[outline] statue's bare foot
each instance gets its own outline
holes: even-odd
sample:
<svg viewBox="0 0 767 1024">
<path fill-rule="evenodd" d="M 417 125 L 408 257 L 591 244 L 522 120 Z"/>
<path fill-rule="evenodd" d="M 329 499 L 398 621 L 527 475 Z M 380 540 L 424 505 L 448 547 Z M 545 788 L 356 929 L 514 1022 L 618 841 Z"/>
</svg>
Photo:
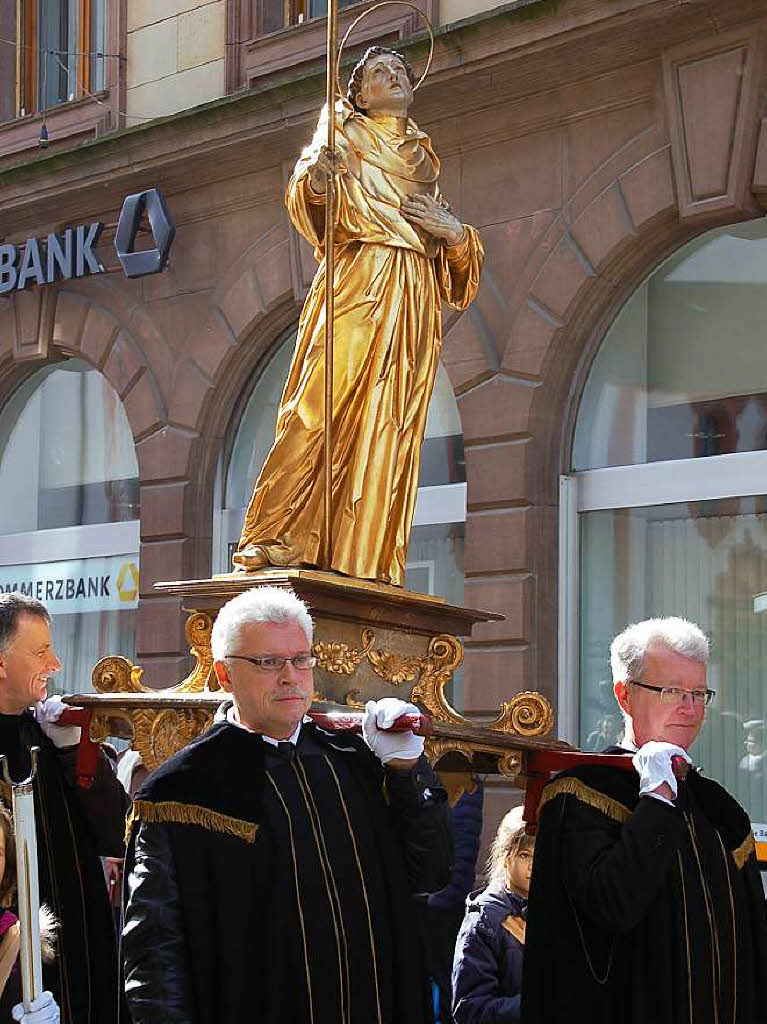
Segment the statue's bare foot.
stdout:
<svg viewBox="0 0 767 1024">
<path fill-rule="evenodd" d="M 241 572 L 246 572 L 266 567 L 271 564 L 265 548 L 261 545 L 248 545 L 233 556 L 234 570 Z"/>
</svg>

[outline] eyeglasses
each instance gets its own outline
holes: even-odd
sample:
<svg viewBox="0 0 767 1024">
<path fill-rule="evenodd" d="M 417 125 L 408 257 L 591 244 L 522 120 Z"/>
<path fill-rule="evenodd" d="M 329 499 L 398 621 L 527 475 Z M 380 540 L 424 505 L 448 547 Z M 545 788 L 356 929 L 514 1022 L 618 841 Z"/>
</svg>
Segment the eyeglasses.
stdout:
<svg viewBox="0 0 767 1024">
<path fill-rule="evenodd" d="M 290 658 L 269 655 L 262 657 L 255 657 L 232 654 L 227 655 L 228 658 L 242 660 L 249 662 L 259 670 L 266 673 L 277 672 L 283 669 L 288 661 L 295 669 L 301 671 L 309 670 L 315 667 L 317 660 L 315 656 L 305 653 L 300 653 Z"/>
<path fill-rule="evenodd" d="M 647 684 L 634 680 L 627 680 L 629 683 L 651 691 L 659 692 L 661 702 L 668 704 L 682 703 L 685 698 L 691 698 L 694 703 L 705 706 L 709 705 L 716 692 L 710 689 L 700 690 L 690 690 L 668 686 L 656 686 Z"/>
</svg>

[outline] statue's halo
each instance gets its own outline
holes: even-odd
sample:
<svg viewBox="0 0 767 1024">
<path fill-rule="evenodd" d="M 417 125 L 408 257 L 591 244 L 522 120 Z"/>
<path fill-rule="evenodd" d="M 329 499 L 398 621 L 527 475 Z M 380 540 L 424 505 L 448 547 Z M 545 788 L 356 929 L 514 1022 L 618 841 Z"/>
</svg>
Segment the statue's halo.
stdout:
<svg viewBox="0 0 767 1024">
<path fill-rule="evenodd" d="M 430 41 L 429 53 L 425 68 L 421 76 L 413 88 L 414 92 L 420 87 L 429 72 L 433 57 L 434 49 L 434 35 L 432 26 L 426 14 L 414 4 L 406 0 L 379 0 L 356 17 L 349 26 L 343 38 L 339 47 L 336 64 L 336 88 L 340 97 L 344 96 L 340 83 L 338 71 L 340 67 L 343 49 L 356 26 L 368 15 L 374 11 L 385 6 L 395 5 L 408 7 L 417 13 L 425 24 L 429 33 Z"/>
</svg>

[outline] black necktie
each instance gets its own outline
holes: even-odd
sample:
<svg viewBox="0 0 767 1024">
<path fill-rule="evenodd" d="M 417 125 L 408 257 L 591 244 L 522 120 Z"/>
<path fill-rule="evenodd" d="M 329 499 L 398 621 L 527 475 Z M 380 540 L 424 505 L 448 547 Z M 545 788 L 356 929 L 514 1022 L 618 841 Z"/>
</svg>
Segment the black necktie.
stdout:
<svg viewBox="0 0 767 1024">
<path fill-rule="evenodd" d="M 296 756 L 296 746 L 291 742 L 286 741 L 277 743 L 277 751 L 283 758 L 289 762 L 292 762 Z"/>
</svg>

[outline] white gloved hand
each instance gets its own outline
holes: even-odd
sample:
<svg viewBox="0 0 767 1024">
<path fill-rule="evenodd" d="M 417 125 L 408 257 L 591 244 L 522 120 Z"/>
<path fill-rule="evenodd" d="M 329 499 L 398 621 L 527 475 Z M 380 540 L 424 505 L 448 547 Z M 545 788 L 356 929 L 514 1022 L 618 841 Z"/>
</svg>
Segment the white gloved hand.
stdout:
<svg viewBox="0 0 767 1024">
<path fill-rule="evenodd" d="M 632 758 L 632 762 L 640 777 L 640 796 L 647 795 L 654 795 L 656 790 L 664 783 L 668 785 L 675 799 L 677 795 L 677 779 L 673 770 L 672 757 L 681 757 L 691 766 L 692 760 L 684 749 L 676 745 L 660 741 L 649 741 L 642 746 Z"/>
<path fill-rule="evenodd" d="M 411 731 L 401 732 L 385 732 L 401 715 L 409 713 L 420 713 L 416 706 L 396 698 L 384 698 L 378 701 L 367 701 L 362 720 L 362 734 L 367 745 L 384 765 L 395 759 L 415 760 L 423 753 L 424 739 Z"/>
<path fill-rule="evenodd" d="M 74 746 L 80 742 L 81 730 L 80 726 L 65 726 L 57 724 L 59 718 L 67 706 L 57 694 L 49 697 L 44 701 L 37 703 L 35 707 L 35 716 L 38 723 L 47 736 L 51 739 L 55 746 L 60 748 Z"/>
<path fill-rule="evenodd" d="M 31 1003 L 31 1009 L 26 1012 L 23 1003 L 15 1005 L 12 1009 L 13 1020 L 22 1024 L 60 1024 L 60 1010 L 50 991 L 45 991 Z"/>
</svg>

